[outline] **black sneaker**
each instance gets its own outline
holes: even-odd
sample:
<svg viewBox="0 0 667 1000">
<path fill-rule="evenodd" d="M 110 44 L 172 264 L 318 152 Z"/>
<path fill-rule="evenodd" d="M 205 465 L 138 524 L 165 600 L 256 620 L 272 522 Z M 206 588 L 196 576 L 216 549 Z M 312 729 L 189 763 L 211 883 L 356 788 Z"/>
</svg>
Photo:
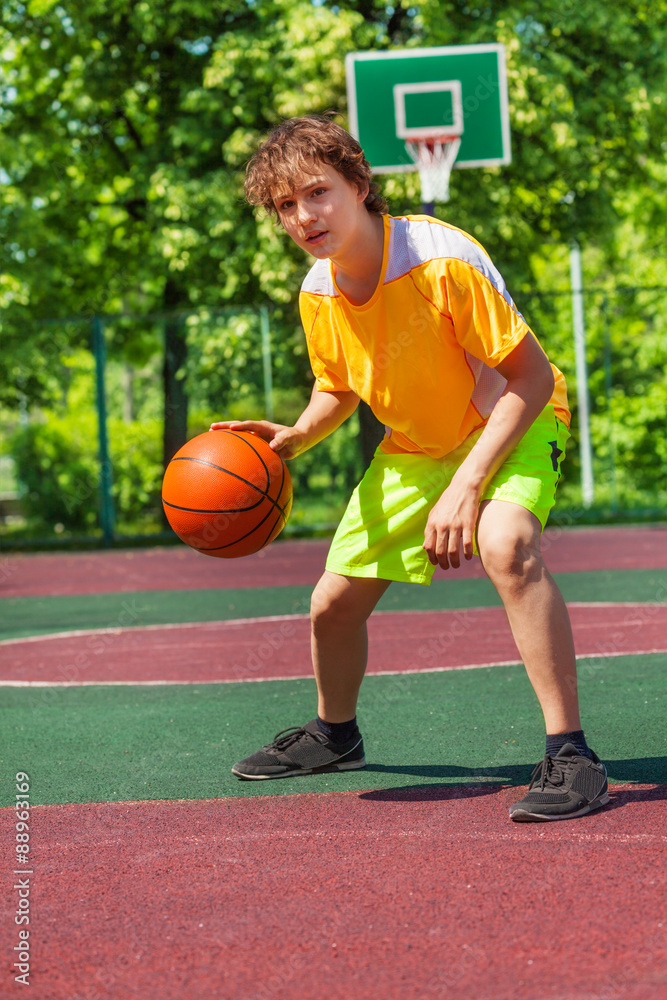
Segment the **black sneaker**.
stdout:
<svg viewBox="0 0 667 1000">
<path fill-rule="evenodd" d="M 517 821 L 543 821 L 567 819 L 582 816 L 609 802 L 606 768 L 594 753 L 592 760 L 579 754 L 572 744 L 566 743 L 554 758 L 546 754 L 543 761 L 536 766 L 531 775 L 528 793 L 519 801 L 510 807 L 510 819 Z"/>
<path fill-rule="evenodd" d="M 235 765 L 232 769 L 233 774 L 242 779 L 257 780 L 279 778 L 299 775 L 332 772 L 363 768 L 366 764 L 361 734 L 357 727 L 350 740 L 342 744 L 331 741 L 318 729 L 317 720 L 313 720 L 304 727 L 295 727 L 278 732 L 273 742 Z"/>
</svg>

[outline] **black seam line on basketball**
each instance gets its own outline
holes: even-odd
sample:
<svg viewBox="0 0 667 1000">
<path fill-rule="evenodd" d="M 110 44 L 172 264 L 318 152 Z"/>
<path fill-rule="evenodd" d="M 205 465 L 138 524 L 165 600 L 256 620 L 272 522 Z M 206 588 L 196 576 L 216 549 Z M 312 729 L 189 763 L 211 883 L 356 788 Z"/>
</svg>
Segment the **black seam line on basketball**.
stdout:
<svg viewBox="0 0 667 1000">
<path fill-rule="evenodd" d="M 226 468 L 196 457 L 182 456 L 173 458 L 172 461 L 190 461 L 204 464 L 217 470 L 222 471 L 239 480 L 254 489 L 264 497 L 270 500 L 273 499 L 267 491 L 263 490 L 255 484 Z M 261 461 L 261 456 L 259 456 Z"/>
<path fill-rule="evenodd" d="M 265 470 L 267 482 L 266 491 L 268 492 L 271 481 L 271 476 L 264 460 L 261 455 L 248 439 L 246 436 L 235 432 L 231 430 L 225 429 L 225 432 L 231 434 L 251 448 L 261 463 Z"/>
<path fill-rule="evenodd" d="M 271 497 L 262 494 L 255 504 L 242 508 L 220 509 L 210 509 L 188 508 L 179 506 L 171 503 L 163 499 L 163 504 L 177 510 L 188 512 L 209 514 L 230 513 L 237 513 L 246 512 L 254 509 L 262 504 L 266 500 L 273 502 Z"/>
<path fill-rule="evenodd" d="M 282 477 L 280 487 L 276 496 L 280 498 L 285 481 L 286 466 L 284 462 L 281 458 L 282 473 Z"/>
<path fill-rule="evenodd" d="M 245 479 L 227 468 L 218 466 L 214 463 L 194 456 L 176 456 L 171 461 L 182 460 L 197 462 L 226 473 L 240 480 L 268 499 L 280 509 L 284 516 L 284 508 L 272 497 L 268 491 L 261 490 L 257 485 Z M 256 449 L 243 437 L 230 431 L 222 431 L 225 433 L 229 433 L 249 446 L 262 464 L 266 473 L 269 486 L 271 479 L 269 471 L 262 457 Z M 170 503 L 169 506 L 188 512 L 215 513 L 228 513 L 232 511 L 202 510 L 179 507 Z M 276 456 L 280 459 L 282 476 L 280 488 L 277 495 L 280 496 L 285 481 L 286 467 L 284 460 L 280 456 Z M 243 510 L 252 510 L 254 505 Z"/>
<path fill-rule="evenodd" d="M 258 549 L 255 551 L 261 551 L 269 542 L 272 536 L 279 521 L 281 520 L 282 514 L 278 513 L 273 523 L 270 527 L 268 533 L 266 533 L 265 537 Z M 264 523 L 265 518 L 254 530 L 251 534 L 257 531 Z M 203 550 L 206 551 L 212 551 L 210 550 Z M 241 539 L 237 540 L 241 542 Z M 230 544 L 236 544 L 235 542 Z M 285 520 L 283 517 L 283 521 Z"/>
<path fill-rule="evenodd" d="M 163 505 L 185 512 L 212 514 L 217 514 L 222 513 L 226 514 L 241 513 L 252 510 L 262 504 L 264 500 L 268 500 L 271 504 L 279 510 L 284 520 L 288 520 L 284 510 L 293 497 L 292 493 L 286 502 L 281 506 L 277 500 L 273 499 L 270 495 L 262 494 L 256 503 L 244 508 L 220 509 L 210 509 L 188 508 L 176 505 L 162 499 Z"/>
<path fill-rule="evenodd" d="M 293 493 L 282 506 L 269 495 L 262 494 L 259 500 L 254 504 L 243 508 L 221 509 L 210 509 L 188 508 L 173 504 L 163 499 L 163 505 L 178 510 L 185 512 L 212 514 L 217 514 L 222 513 L 226 514 L 243 513 L 254 509 L 263 503 L 264 500 L 268 500 L 280 513 L 286 523 L 287 517 L 285 510 L 288 504 L 293 498 Z M 259 522 L 260 526 L 263 521 Z"/>
<path fill-rule="evenodd" d="M 234 541 L 221 546 L 209 547 L 194 546 L 198 551 L 205 552 L 209 552 L 216 551 L 236 545 L 256 532 L 264 523 L 273 512 L 271 508 L 258 524 L 253 527 L 253 529 Z M 280 513 L 286 523 L 286 517 L 280 510 Z"/>
<path fill-rule="evenodd" d="M 281 516 L 282 515 L 278 514 L 267 535 L 260 549 L 265 547 L 269 542 L 272 537 L 275 530 L 280 520 Z"/>
<path fill-rule="evenodd" d="M 266 495 L 282 513 L 286 520 L 284 509 L 277 501 L 272 498 L 268 492 L 271 481 L 271 476 L 262 456 L 247 438 L 243 435 L 228 429 L 223 429 L 224 432 L 231 434 L 240 440 L 252 449 L 264 467 L 267 477 L 267 491 Z M 277 496 L 280 496 L 284 485 L 287 468 L 285 462 L 280 455 L 276 455 L 280 460 L 282 476 L 280 487 Z"/>
<path fill-rule="evenodd" d="M 271 482 L 271 475 L 261 455 L 248 439 L 244 436 L 231 430 L 223 429 L 228 433 L 238 438 L 251 448 L 258 458 L 264 467 L 267 477 L 268 486 L 267 491 L 264 495 L 280 510 L 285 520 L 287 519 L 284 510 L 285 505 L 281 506 L 268 492 Z M 280 455 L 276 455 L 280 461 L 282 477 L 279 491 L 276 497 L 280 496 L 284 485 L 287 468 L 285 462 Z"/>
</svg>

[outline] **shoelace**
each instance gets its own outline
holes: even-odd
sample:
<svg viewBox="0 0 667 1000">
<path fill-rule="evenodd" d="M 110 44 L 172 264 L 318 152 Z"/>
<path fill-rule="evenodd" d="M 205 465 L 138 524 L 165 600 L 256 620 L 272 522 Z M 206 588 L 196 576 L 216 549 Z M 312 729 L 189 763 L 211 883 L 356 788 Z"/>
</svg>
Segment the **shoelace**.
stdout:
<svg viewBox="0 0 667 1000">
<path fill-rule="evenodd" d="M 291 727 L 280 732 L 274 737 L 274 741 L 269 746 L 281 751 L 286 749 L 295 743 L 304 735 L 306 731 L 304 727 Z"/>
<path fill-rule="evenodd" d="M 532 788 L 539 778 L 540 790 L 544 790 L 545 784 L 556 786 L 562 785 L 566 774 L 569 762 L 559 760 L 546 754 L 543 760 L 535 766 L 530 778 L 529 788 Z"/>
</svg>

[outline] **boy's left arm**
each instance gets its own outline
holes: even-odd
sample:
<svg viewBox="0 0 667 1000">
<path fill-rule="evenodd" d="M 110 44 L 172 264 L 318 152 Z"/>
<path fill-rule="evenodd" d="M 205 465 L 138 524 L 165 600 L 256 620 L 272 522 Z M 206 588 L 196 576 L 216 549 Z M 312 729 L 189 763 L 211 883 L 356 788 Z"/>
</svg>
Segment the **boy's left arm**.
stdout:
<svg viewBox="0 0 667 1000">
<path fill-rule="evenodd" d="M 531 333 L 527 333 L 518 345 L 496 368 L 507 380 L 507 384 L 478 440 L 453 477 L 450 484 L 431 511 L 426 525 L 424 547 L 431 563 L 446 569 L 459 567 L 461 545 L 466 559 L 471 559 L 473 554 L 473 537 L 479 510 L 480 497 L 486 485 L 549 401 L 554 387 L 553 372 L 546 356 Z"/>
</svg>

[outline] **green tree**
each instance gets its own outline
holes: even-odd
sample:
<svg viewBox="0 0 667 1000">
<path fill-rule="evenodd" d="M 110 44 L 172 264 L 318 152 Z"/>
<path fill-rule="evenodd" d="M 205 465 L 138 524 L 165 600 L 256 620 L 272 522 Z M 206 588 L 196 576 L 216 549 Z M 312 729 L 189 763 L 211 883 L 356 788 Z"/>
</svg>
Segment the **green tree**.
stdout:
<svg viewBox="0 0 667 1000">
<path fill-rule="evenodd" d="M 199 333 L 176 315 L 204 307 L 273 305 L 272 328 L 283 383 L 306 387 L 309 376 L 296 308 L 297 289 L 309 262 L 270 221 L 243 203 L 243 166 L 263 133 L 281 117 L 345 106 L 345 53 L 372 48 L 503 41 L 508 55 L 513 161 L 507 168 L 454 172 L 451 202 L 439 212 L 480 239 L 505 273 L 515 298 L 554 277 L 541 265 L 574 238 L 598 251 L 600 267 L 631 268 L 619 234 L 633 228 L 641 255 L 662 254 L 649 234 L 664 230 L 666 208 L 659 173 L 666 125 L 667 9 L 664 1 L 549 0 L 529 8 L 523 1 L 399 0 L 390 6 L 375 0 L 314 6 L 309 0 L 229 0 L 225 2 L 94 0 L 84 6 L 49 0 L 2 0 L 0 32 L 0 243 L 4 249 L 0 279 L 0 401 L 44 402 L 57 397 L 61 355 L 89 341 L 87 324 L 46 325 L 44 319 L 108 313 L 165 314 L 164 390 L 165 412 L 164 455 L 169 457 L 185 437 L 188 389 L 196 403 L 224 408 L 257 375 L 255 349 L 236 339 L 235 374 L 206 360 L 201 381 L 191 355 L 201 349 Z M 153 322 L 115 323 L 113 351 L 141 364 L 162 348 Z M 382 178 L 393 212 L 414 211 L 420 202 L 414 174 Z M 229 344 L 237 328 L 232 324 L 224 335 Z"/>
<path fill-rule="evenodd" d="M 304 2 L 203 4 L 96 2 L 76 8 L 35 0 L 30 4 L 4 3 L 1 42 L 4 59 L 0 111 L 2 177 L 0 219 L 6 249 L 2 280 L 5 401 L 13 402 L 19 392 L 36 401 L 54 394 L 54 362 L 65 348 L 88 337 L 85 325 L 71 325 L 56 341 L 39 317 L 92 314 L 96 312 L 173 313 L 201 306 L 262 302 L 294 303 L 299 262 L 266 227 L 258 244 L 255 220 L 242 199 L 242 165 L 258 132 L 283 112 L 308 110 L 324 77 L 332 80 L 325 102 L 343 94 L 342 51 L 366 40 L 352 37 L 361 17 L 313 10 Z M 187 348 L 185 324 L 172 317 L 165 329 L 165 455 L 169 457 L 184 438 L 187 402 L 183 379 Z M 128 343 L 117 345 L 131 356 L 156 348 L 149 337 L 134 337 L 128 327 Z M 291 37 L 291 46 L 276 60 L 282 30 Z M 311 55 L 305 66 L 299 58 L 299 40 Z M 231 77 L 220 70 L 226 57 L 235 71 Z M 274 96 L 277 80 L 286 85 L 282 100 Z M 31 321 L 26 335 L 26 310 Z"/>
</svg>

